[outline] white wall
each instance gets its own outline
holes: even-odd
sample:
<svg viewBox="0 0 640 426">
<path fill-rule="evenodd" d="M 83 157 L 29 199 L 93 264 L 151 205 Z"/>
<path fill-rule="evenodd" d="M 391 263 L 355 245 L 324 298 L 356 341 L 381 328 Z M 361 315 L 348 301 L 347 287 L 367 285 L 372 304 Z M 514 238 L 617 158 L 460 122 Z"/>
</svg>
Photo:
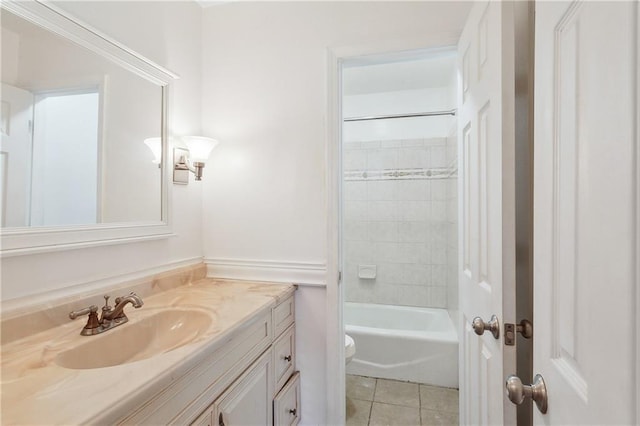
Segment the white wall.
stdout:
<svg viewBox="0 0 640 426">
<path fill-rule="evenodd" d="M 345 96 L 343 103 L 343 114 L 344 118 L 394 114 L 402 114 L 455 109 L 450 87 L 437 88 L 419 89 Z M 451 125 L 452 116 L 438 116 L 352 122 L 345 122 L 343 129 L 343 140 L 351 142 L 366 141 L 422 139 L 447 136 Z"/>
<path fill-rule="evenodd" d="M 3 305 L 6 301 L 28 295 L 41 295 L 45 292 L 72 291 L 74 286 L 83 287 L 90 283 L 200 257 L 202 253 L 201 222 L 201 186 L 192 182 L 189 186 L 171 186 L 173 201 L 171 209 L 176 237 L 155 241 L 5 258 L 1 262 Z M 91 25 L 159 64 L 179 74 L 181 78 L 172 85 L 170 93 L 170 131 L 179 134 L 201 134 L 201 9 L 196 3 L 187 2 L 60 2 L 60 6 Z"/>
<path fill-rule="evenodd" d="M 234 2 L 205 9 L 203 24 L 203 125 L 205 134 L 221 140 L 207 165 L 203 185 L 205 257 L 214 261 L 221 259 L 255 260 L 274 262 L 301 262 L 323 265 L 326 261 L 326 176 L 327 48 L 344 46 L 365 46 L 402 40 L 429 39 L 430 35 L 461 31 L 468 9 L 468 4 L 453 2 L 258 2 L 254 3 Z M 323 345 L 303 345 L 298 340 L 299 365 L 303 365 L 302 420 L 303 424 L 324 424 L 325 383 L 308 381 L 310 377 L 327 378 L 325 353 L 319 350 Z M 316 313 L 313 319 L 298 323 L 297 335 L 320 340 L 326 335 L 326 320 L 317 313 L 325 309 L 325 290 L 301 287 L 297 298 L 306 300 L 306 309 Z M 298 318 L 306 318 L 305 313 L 298 311 Z"/>
</svg>

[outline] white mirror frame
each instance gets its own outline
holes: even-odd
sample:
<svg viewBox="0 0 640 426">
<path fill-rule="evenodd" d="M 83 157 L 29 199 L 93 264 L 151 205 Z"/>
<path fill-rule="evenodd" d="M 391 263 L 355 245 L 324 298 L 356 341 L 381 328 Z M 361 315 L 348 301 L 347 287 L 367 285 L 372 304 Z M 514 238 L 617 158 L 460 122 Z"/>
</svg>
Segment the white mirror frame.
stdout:
<svg viewBox="0 0 640 426">
<path fill-rule="evenodd" d="M 162 91 L 162 128 L 161 221 L 154 221 L 98 224 L 94 225 L 1 229 L 0 234 L 0 257 L 6 257 L 103 245 L 107 245 L 164 238 L 173 235 L 169 216 L 171 164 L 168 153 L 167 116 L 169 83 L 179 76 L 158 65 L 82 22 L 56 6 L 37 0 L 2 0 L 1 8 L 54 33 L 78 44 L 159 86 Z"/>
</svg>

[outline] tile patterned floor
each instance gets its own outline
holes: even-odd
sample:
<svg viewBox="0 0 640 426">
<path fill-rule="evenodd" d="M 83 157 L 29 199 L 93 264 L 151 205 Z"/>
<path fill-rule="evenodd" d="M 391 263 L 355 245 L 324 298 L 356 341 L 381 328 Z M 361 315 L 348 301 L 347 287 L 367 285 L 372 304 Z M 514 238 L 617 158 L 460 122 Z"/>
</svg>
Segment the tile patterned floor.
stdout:
<svg viewBox="0 0 640 426">
<path fill-rule="evenodd" d="M 347 395 L 346 408 L 347 413 L 346 426 L 352 426 L 433 426 L 458 426 L 458 390 L 405 382 L 350 375 L 346 376 L 346 391 Z"/>
</svg>

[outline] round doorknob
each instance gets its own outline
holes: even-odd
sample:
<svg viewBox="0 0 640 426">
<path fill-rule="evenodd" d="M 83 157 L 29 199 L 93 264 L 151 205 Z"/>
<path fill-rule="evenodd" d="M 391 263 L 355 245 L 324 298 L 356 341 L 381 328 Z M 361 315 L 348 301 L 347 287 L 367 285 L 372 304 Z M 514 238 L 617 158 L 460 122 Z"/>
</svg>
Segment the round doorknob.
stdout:
<svg viewBox="0 0 640 426">
<path fill-rule="evenodd" d="M 542 376 L 538 374 L 534 378 L 533 385 L 524 385 L 519 377 L 515 375 L 511 375 L 507 377 L 505 386 L 507 395 L 510 401 L 519 406 L 525 399 L 530 398 L 535 402 L 538 409 L 544 415 L 547 411 L 547 392 L 545 383 Z"/>
<path fill-rule="evenodd" d="M 496 315 L 493 315 L 488 323 L 483 321 L 481 317 L 475 317 L 472 322 L 472 327 L 474 331 L 478 335 L 483 335 L 485 331 L 489 330 L 491 332 L 495 339 L 499 339 L 500 335 L 500 330 L 499 321 Z"/>
</svg>

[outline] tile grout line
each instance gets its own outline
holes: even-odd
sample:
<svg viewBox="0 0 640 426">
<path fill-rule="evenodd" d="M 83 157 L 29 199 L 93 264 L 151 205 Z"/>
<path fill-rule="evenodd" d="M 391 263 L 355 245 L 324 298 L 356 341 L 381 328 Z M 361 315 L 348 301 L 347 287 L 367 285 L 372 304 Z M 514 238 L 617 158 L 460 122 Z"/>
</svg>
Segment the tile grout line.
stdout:
<svg viewBox="0 0 640 426">
<path fill-rule="evenodd" d="M 371 406 L 370 407 L 368 419 L 367 424 L 367 426 L 369 426 L 371 422 L 371 417 L 373 408 L 373 404 L 375 400 L 375 395 L 377 388 L 378 380 L 379 379 L 375 378 L 374 389 Z"/>
<path fill-rule="evenodd" d="M 419 413 L 420 425 L 423 426 L 422 411 L 422 406 L 421 389 L 420 384 L 418 384 L 418 390 L 419 408 Z"/>
</svg>

